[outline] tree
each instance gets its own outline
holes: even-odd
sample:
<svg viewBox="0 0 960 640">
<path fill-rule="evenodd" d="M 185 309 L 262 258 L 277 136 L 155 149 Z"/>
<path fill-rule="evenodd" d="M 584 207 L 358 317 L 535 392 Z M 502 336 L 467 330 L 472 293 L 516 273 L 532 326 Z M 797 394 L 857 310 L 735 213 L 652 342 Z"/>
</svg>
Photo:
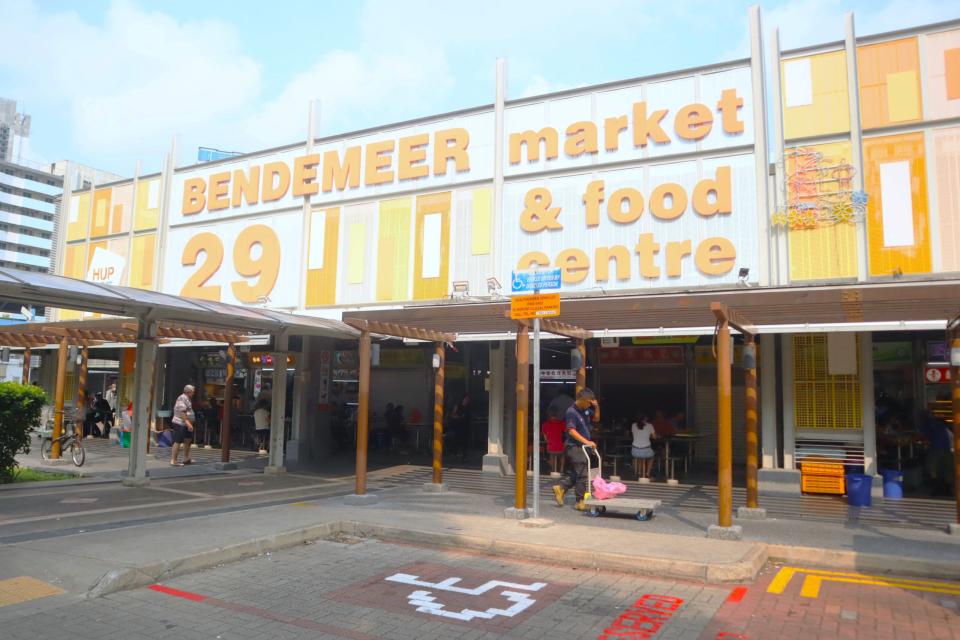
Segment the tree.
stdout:
<svg viewBox="0 0 960 640">
<path fill-rule="evenodd" d="M 20 453 L 29 453 L 31 433 L 39 426 L 42 409 L 48 400 L 45 392 L 40 387 L 12 382 L 1 382 L 0 387 L 0 483 L 12 482 L 17 464 L 15 457 Z"/>
</svg>

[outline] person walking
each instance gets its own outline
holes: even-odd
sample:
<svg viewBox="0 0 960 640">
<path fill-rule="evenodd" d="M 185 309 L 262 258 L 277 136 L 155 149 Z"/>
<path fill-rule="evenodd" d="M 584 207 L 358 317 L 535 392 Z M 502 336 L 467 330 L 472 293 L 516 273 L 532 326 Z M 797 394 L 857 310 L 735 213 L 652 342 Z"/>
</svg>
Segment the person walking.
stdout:
<svg viewBox="0 0 960 640">
<path fill-rule="evenodd" d="M 583 446 L 596 448 L 596 444 L 591 438 L 591 425 L 600 421 L 600 410 L 594 392 L 585 386 L 577 395 L 575 402 L 567 410 L 564 417 L 566 433 L 565 440 L 565 452 L 568 461 L 566 471 L 559 484 L 555 485 L 553 490 L 557 504 L 561 508 L 564 504 L 564 498 L 567 491 L 574 489 L 576 498 L 575 509 L 584 512 L 587 508 L 584 501 L 588 479 L 586 476 L 587 461 Z"/>
<path fill-rule="evenodd" d="M 647 419 L 645 414 L 639 413 L 631 428 L 633 440 L 631 452 L 634 462 L 634 470 L 637 478 L 649 480 L 654 454 L 651 441 L 657 437 L 654 427 Z"/>
<path fill-rule="evenodd" d="M 177 399 L 174 406 L 172 422 L 174 434 L 170 466 L 182 466 L 178 461 L 178 454 L 182 446 L 183 452 L 183 465 L 191 465 L 190 448 L 194 438 L 194 428 L 195 414 L 192 403 L 192 398 L 195 392 L 194 386 L 189 384 L 184 387 L 183 392 Z"/>
</svg>

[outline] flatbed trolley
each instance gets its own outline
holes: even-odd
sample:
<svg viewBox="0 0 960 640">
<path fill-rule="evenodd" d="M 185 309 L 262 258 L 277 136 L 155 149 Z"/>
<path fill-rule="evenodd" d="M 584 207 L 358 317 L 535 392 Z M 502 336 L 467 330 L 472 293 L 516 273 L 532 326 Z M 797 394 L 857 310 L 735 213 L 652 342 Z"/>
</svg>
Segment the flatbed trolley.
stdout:
<svg viewBox="0 0 960 640">
<path fill-rule="evenodd" d="M 586 514 L 592 517 L 597 517 L 606 512 L 608 508 L 614 511 L 634 512 L 637 520 L 646 521 L 653 517 L 655 509 L 661 506 L 661 500 L 616 497 L 603 500 L 592 498 L 590 491 L 593 479 L 601 473 L 602 460 L 596 448 L 582 445 L 587 462 L 588 469 L 587 490 L 585 497 L 585 504 L 588 508 Z M 597 456 L 598 463 L 596 468 L 592 468 L 590 450 Z"/>
</svg>

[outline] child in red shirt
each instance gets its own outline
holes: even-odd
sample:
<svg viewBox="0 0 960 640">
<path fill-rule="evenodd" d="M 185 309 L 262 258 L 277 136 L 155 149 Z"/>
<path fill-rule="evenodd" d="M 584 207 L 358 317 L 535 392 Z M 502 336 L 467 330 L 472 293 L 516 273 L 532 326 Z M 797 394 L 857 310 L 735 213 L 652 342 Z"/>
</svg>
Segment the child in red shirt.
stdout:
<svg viewBox="0 0 960 640">
<path fill-rule="evenodd" d="M 547 443 L 547 451 L 550 457 L 550 463 L 552 472 L 557 473 L 563 473 L 565 465 L 565 459 L 563 442 L 564 438 L 565 423 L 556 410 L 551 410 L 548 416 L 548 420 L 542 425 L 542 431 Z"/>
</svg>

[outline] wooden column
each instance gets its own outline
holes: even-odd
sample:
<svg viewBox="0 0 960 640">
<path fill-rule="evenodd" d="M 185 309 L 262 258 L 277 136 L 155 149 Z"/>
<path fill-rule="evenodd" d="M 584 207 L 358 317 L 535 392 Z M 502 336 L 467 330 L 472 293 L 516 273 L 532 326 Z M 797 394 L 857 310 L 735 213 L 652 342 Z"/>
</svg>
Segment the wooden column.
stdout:
<svg viewBox="0 0 960 640">
<path fill-rule="evenodd" d="M 83 436 L 82 430 L 83 426 L 85 410 L 87 403 L 87 382 L 88 368 L 89 348 L 85 346 L 80 349 L 80 362 L 78 370 L 77 383 L 77 421 L 75 424 L 75 432 L 79 438 Z"/>
<path fill-rule="evenodd" d="M 586 358 L 586 351 L 585 340 L 581 339 L 576 339 L 576 347 L 580 355 L 580 365 L 577 371 L 575 389 L 575 398 L 579 395 L 580 391 L 586 386 L 586 367 L 587 363 Z"/>
<path fill-rule="evenodd" d="M 59 459 L 61 454 L 61 448 L 59 440 L 63 432 L 64 402 L 65 385 L 68 347 L 66 338 L 61 338 L 58 351 L 57 372 L 55 386 L 54 415 L 53 442 L 51 455 L 52 459 Z"/>
<path fill-rule="evenodd" d="M 232 402 L 233 382 L 236 353 L 236 349 L 234 343 L 229 343 L 226 352 L 226 365 L 224 395 L 223 417 L 221 421 L 221 432 L 220 437 L 221 443 L 221 463 L 227 463 L 230 461 L 230 446 L 231 430 L 230 419 L 232 408 Z"/>
<path fill-rule="evenodd" d="M 729 322 L 724 318 L 720 323 L 717 338 L 717 343 L 718 435 L 718 524 L 722 527 L 730 527 L 732 523 L 732 462 L 731 354 Z"/>
<path fill-rule="evenodd" d="M 444 414 L 444 401 L 445 347 L 443 342 L 435 342 L 435 354 L 439 361 L 439 366 L 435 371 L 435 376 L 433 430 L 433 473 L 432 482 L 437 485 L 442 483 L 443 424 Z"/>
<path fill-rule="evenodd" d="M 951 369 L 951 391 L 953 418 L 954 450 L 954 465 L 955 477 L 954 490 L 956 498 L 957 516 L 957 523 L 960 524 L 960 367 L 953 365 Z M 953 350 L 960 350 L 960 340 L 955 329 L 951 338 L 951 363 L 954 363 Z"/>
<path fill-rule="evenodd" d="M 529 328 L 525 322 L 519 325 L 516 341 L 517 368 L 516 377 L 516 398 L 517 402 L 516 415 L 515 470 L 515 502 L 514 507 L 519 510 L 526 508 L 526 478 L 528 439 L 529 357 Z"/>
<path fill-rule="evenodd" d="M 757 422 L 758 414 L 757 409 L 758 401 L 757 390 L 756 347 L 755 338 L 748 334 L 745 338 L 744 358 L 746 405 L 746 420 L 745 424 L 746 436 L 746 486 L 747 508 L 758 508 L 758 443 Z"/>
<path fill-rule="evenodd" d="M 26 347 L 23 352 L 22 382 L 25 385 L 30 383 L 30 373 L 31 351 L 30 347 Z"/>
<path fill-rule="evenodd" d="M 356 476 L 355 495 L 366 495 L 367 458 L 369 434 L 369 400 L 371 353 L 371 338 L 369 330 L 362 330 L 359 341 L 359 382 L 356 439 Z"/>
</svg>

